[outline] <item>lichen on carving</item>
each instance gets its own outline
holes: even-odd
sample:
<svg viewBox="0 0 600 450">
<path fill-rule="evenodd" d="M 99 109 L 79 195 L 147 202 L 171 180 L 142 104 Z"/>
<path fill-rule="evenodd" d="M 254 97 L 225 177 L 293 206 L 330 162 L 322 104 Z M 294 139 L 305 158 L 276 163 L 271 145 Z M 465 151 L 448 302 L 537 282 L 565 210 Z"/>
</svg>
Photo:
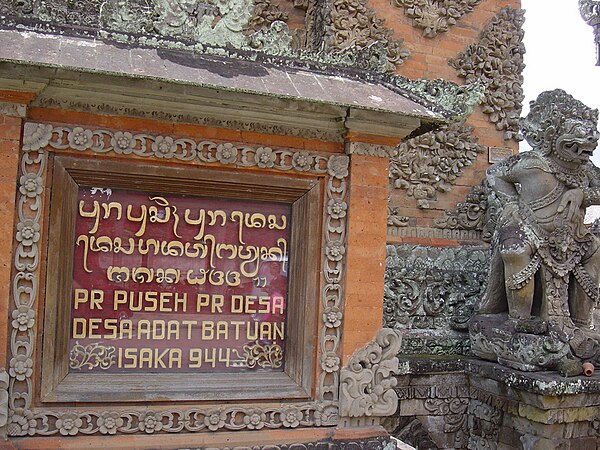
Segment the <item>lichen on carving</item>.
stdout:
<svg viewBox="0 0 600 450">
<path fill-rule="evenodd" d="M 329 6 L 329 15 L 325 33 L 328 47 L 335 52 L 368 50 L 374 44 L 380 43 L 384 46 L 388 69 L 392 70 L 410 56 L 410 52 L 403 45 L 403 39 L 394 39 L 393 31 L 385 26 L 385 20 L 377 16 L 376 12 L 368 7 L 367 0 L 333 0 Z"/>
<path fill-rule="evenodd" d="M 483 111 L 498 130 L 504 132 L 504 140 L 512 139 L 519 140 L 519 118 L 524 97 L 523 92 L 523 76 L 525 48 L 523 42 L 524 33 L 522 27 L 524 20 L 524 10 L 504 7 L 487 25 L 481 34 L 477 43 L 470 45 L 454 59 L 449 60 L 449 64 L 457 70 L 458 76 L 465 79 L 467 83 L 475 82 L 479 79 L 485 86 L 485 97 L 482 105 Z"/>
<path fill-rule="evenodd" d="M 481 3 L 482 0 L 392 0 L 393 5 L 399 7 L 403 7 L 406 16 L 413 19 L 414 26 L 423 29 L 423 36 L 430 38 L 434 37 L 441 32 L 447 32 L 450 26 L 454 25 L 466 14 L 472 11 L 474 7 Z"/>
<path fill-rule="evenodd" d="M 469 167 L 479 154 L 483 152 L 485 147 L 477 143 L 477 138 L 471 133 L 473 128 L 460 123 L 446 126 L 439 129 L 408 140 L 399 146 L 398 156 L 391 158 L 389 177 L 394 188 L 406 190 L 409 196 L 414 197 L 419 208 L 430 208 L 430 201 L 437 200 L 437 193 L 444 193 L 449 192 L 456 181 L 462 174 L 465 167 Z"/>
</svg>

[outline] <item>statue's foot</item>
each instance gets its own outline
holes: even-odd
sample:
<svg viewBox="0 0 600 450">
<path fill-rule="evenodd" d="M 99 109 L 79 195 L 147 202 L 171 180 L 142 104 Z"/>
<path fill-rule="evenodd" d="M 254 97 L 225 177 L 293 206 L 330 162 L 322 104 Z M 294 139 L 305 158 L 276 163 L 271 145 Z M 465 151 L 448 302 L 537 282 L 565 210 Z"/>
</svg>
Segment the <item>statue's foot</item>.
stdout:
<svg viewBox="0 0 600 450">
<path fill-rule="evenodd" d="M 595 357 L 600 352 L 599 336 L 590 330 L 583 330 L 579 328 L 575 329 L 572 337 L 569 342 L 570 347 L 574 355 L 582 359 L 590 359 Z M 587 333 L 590 333 L 594 336 L 591 336 Z"/>
</svg>

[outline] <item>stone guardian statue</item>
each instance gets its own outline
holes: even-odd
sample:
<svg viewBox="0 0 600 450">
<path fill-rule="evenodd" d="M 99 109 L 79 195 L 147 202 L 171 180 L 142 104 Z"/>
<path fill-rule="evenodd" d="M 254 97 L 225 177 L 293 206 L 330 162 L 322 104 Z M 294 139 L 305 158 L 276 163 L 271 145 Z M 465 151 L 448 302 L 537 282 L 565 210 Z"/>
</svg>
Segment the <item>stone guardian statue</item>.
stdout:
<svg viewBox="0 0 600 450">
<path fill-rule="evenodd" d="M 491 263 L 486 292 L 476 308 L 476 315 L 471 319 L 469 329 L 473 354 L 523 371 L 558 370 L 567 375 L 581 374 L 581 364 L 586 361 L 596 362 L 600 357 L 600 337 L 594 329 L 592 317 L 599 298 L 600 262 L 600 240 L 583 224 L 586 206 L 600 204 L 600 170 L 589 160 L 600 136 L 597 130 L 598 111 L 590 108 L 561 90 L 542 92 L 531 104 L 531 111 L 521 122 L 521 132 L 533 149 L 511 157 L 489 168 L 487 172 L 487 182 L 490 188 L 488 203 L 496 208 L 494 233 L 491 244 Z"/>
</svg>

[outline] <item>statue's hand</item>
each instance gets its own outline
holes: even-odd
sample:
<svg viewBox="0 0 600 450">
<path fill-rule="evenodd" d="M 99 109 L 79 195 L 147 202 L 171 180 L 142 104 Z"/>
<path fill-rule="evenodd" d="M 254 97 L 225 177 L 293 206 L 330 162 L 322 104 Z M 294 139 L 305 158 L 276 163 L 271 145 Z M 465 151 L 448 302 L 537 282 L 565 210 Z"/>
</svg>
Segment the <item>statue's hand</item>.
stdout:
<svg viewBox="0 0 600 450">
<path fill-rule="evenodd" d="M 573 219 L 580 209 L 583 203 L 584 198 L 584 194 L 583 190 L 579 189 L 571 189 L 564 193 L 557 209 L 557 213 L 561 213 L 566 210 L 566 217 L 568 221 L 574 220 Z"/>
</svg>

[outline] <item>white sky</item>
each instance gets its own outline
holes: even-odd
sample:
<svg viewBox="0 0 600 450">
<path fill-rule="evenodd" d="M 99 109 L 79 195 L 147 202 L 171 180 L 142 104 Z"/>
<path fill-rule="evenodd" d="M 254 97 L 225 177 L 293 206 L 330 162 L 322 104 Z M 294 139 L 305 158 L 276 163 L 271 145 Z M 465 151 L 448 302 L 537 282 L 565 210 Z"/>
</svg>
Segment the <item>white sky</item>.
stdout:
<svg viewBox="0 0 600 450">
<path fill-rule="evenodd" d="M 526 46 L 524 80 L 524 91 L 525 97 L 523 115 L 527 114 L 530 101 L 536 98 L 540 92 L 557 88 L 561 88 L 590 107 L 600 109 L 600 66 L 596 66 L 596 48 L 594 42 L 593 28 L 587 25 L 579 15 L 578 0 L 522 0 L 522 7 L 526 10 L 524 27 L 525 31 L 524 41 Z M 593 207 L 594 211 L 588 211 L 588 221 L 594 216 L 600 216 L 600 207 Z M 596 165 L 600 166 L 600 147 L 592 158 Z M 528 148 L 522 145 L 522 150 Z"/>
</svg>

